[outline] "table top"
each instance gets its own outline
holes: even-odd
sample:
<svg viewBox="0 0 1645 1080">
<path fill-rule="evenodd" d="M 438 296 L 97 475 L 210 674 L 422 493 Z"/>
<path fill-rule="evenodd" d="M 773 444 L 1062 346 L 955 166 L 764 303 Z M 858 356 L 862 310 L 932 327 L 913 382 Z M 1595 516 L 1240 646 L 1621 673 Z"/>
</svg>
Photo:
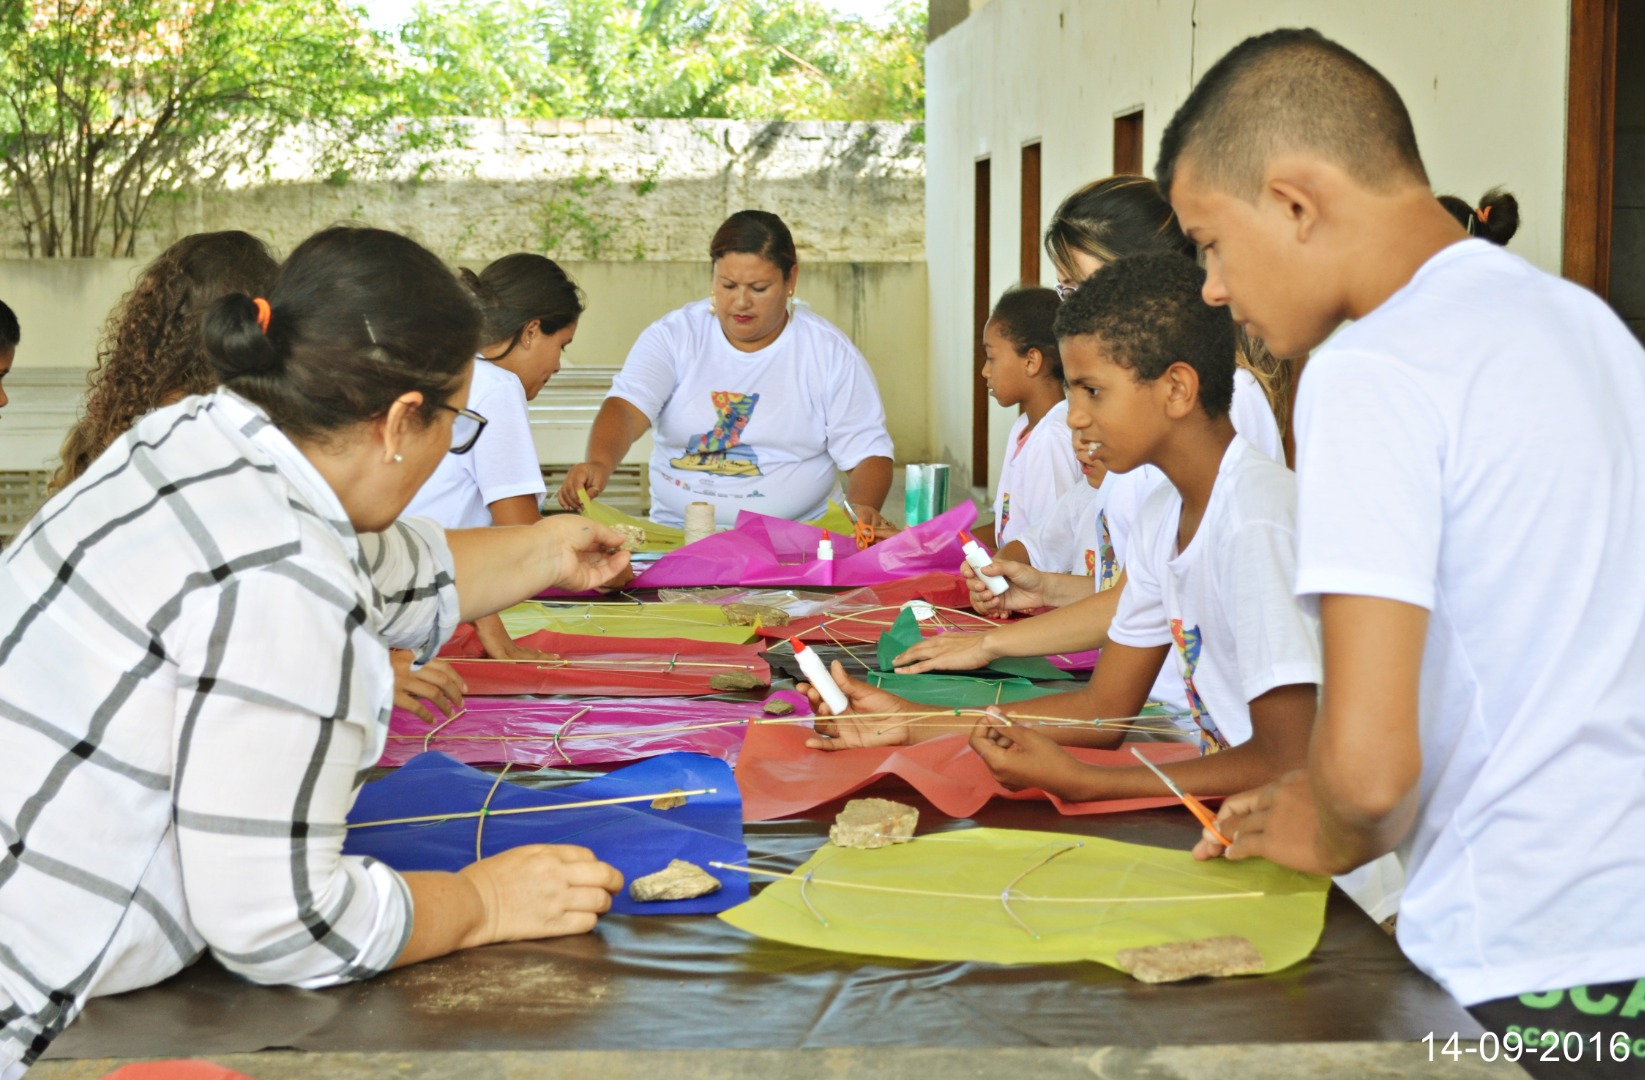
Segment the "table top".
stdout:
<svg viewBox="0 0 1645 1080">
<path fill-rule="evenodd" d="M 1271 975 L 1148 986 L 1097 963 L 1011 966 L 907 961 L 815 951 L 754 938 L 713 917 L 608 916 L 590 936 L 486 947 L 424 963 L 363 983 L 319 991 L 254 986 L 230 975 L 208 959 L 155 987 L 94 1001 L 48 1051 L 47 1058 L 168 1057 L 233 1054 L 280 1046 L 316 1052 L 558 1051 L 863 1047 L 1156 1047 L 1239 1043 L 1414 1042 L 1435 1030 L 1475 1038 L 1481 1029 L 1458 1004 L 1402 957 L 1395 943 L 1338 890 L 1331 890 L 1320 946 L 1308 960 Z M 921 831 L 988 826 L 1065 832 L 1186 850 L 1198 835 L 1198 825 L 1180 808 L 1065 819 L 1044 803 L 995 800 L 968 821 L 947 820 L 906 787 L 881 782 L 871 792 L 921 807 Z M 747 825 L 749 852 L 772 868 L 796 866 L 824 841 L 839 801 L 798 819 Z"/>
</svg>

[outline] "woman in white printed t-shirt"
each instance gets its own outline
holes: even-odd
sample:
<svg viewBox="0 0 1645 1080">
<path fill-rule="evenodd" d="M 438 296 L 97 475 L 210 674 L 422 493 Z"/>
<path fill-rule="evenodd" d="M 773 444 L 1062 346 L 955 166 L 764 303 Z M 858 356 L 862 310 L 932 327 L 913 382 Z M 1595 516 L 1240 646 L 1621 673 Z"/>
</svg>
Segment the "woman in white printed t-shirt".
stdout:
<svg viewBox="0 0 1645 1080">
<path fill-rule="evenodd" d="M 556 262 L 539 255 L 518 252 L 493 262 L 478 275 L 465 268 L 459 274 L 484 311 L 486 345 L 476 357 L 469 406 L 489 420 L 485 438 L 468 454 L 447 456 L 409 504 L 405 514 L 429 517 L 446 529 L 530 524 L 541 518 L 541 502 L 546 490 L 529 424 L 527 405 L 560 368 L 563 351 L 572 342 L 584 305 L 581 292 Z M 539 659 L 547 655 L 512 641 L 498 615 L 476 620 L 475 628 L 488 657 L 495 659 Z"/>
<path fill-rule="evenodd" d="M 701 501 L 713 504 L 719 526 L 731 526 L 741 509 L 794 520 L 820 516 L 830 498 L 841 499 L 840 471 L 849 475 L 843 496 L 870 525 L 886 525 L 878 513 L 891 484 L 893 450 L 877 386 L 865 359 L 844 333 L 792 299 L 799 274 L 793 238 L 779 216 L 746 209 L 727 218 L 711 240 L 713 283 L 709 302 L 695 301 L 661 318 L 640 334 L 590 431 L 586 460 L 572 469 L 558 495 L 562 507 L 580 509 L 580 491 L 597 497 L 630 447 L 647 429 L 656 429 L 650 464 L 651 518 L 664 525 L 680 526 L 687 504 Z"/>
</svg>

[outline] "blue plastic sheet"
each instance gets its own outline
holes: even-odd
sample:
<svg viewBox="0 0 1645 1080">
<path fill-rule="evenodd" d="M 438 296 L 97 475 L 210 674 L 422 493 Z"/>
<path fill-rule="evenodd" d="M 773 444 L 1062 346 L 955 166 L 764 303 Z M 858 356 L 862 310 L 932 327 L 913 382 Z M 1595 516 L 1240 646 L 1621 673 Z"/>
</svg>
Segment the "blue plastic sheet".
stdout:
<svg viewBox="0 0 1645 1080">
<path fill-rule="evenodd" d="M 668 810 L 655 809 L 650 801 L 517 815 L 457 818 L 433 822 L 350 828 L 344 848 L 345 854 L 371 856 L 400 871 L 457 871 L 475 861 L 477 831 L 486 857 L 525 844 L 558 843 L 583 845 L 624 873 L 625 882 L 664 869 L 672 859 L 688 860 L 722 881 L 722 889 L 704 897 L 680 901 L 634 902 L 625 890 L 613 899 L 612 912 L 632 914 L 697 914 L 721 912 L 748 899 L 747 876 L 710 869 L 711 860 L 736 864 L 746 860 L 740 796 L 730 767 L 723 761 L 697 754 L 669 753 L 578 784 L 538 790 L 504 781 L 495 785 L 497 775 L 469 767 L 441 753 L 422 753 L 387 778 L 364 785 L 348 817 L 350 825 L 381 820 L 572 803 L 677 790 L 718 789 L 715 794 L 691 796 L 683 806 Z"/>
</svg>

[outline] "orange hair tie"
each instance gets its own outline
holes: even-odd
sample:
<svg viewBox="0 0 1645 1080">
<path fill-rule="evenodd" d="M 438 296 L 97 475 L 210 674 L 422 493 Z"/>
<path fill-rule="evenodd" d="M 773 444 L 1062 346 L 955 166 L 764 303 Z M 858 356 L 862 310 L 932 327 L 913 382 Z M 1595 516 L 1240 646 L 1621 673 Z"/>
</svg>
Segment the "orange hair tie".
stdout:
<svg viewBox="0 0 1645 1080">
<path fill-rule="evenodd" d="M 1476 210 L 1475 214 L 1478 221 L 1482 223 L 1486 223 L 1493 208 L 1489 206 L 1485 206 Z"/>
<path fill-rule="evenodd" d="M 272 311 L 271 306 L 267 300 L 261 297 L 255 297 L 252 301 L 256 310 L 256 320 L 262 332 L 266 335 L 269 328 Z"/>
</svg>

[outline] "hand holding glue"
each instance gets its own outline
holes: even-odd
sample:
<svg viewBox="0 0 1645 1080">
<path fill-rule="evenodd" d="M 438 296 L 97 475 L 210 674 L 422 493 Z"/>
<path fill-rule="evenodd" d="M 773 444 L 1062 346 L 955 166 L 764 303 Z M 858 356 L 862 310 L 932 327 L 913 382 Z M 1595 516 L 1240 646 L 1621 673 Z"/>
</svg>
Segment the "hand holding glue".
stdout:
<svg viewBox="0 0 1645 1080">
<path fill-rule="evenodd" d="M 960 530 L 959 534 L 965 559 L 980 579 L 994 596 L 999 596 L 1005 593 L 1010 587 L 1006 577 L 985 573 L 984 568 L 991 564 L 992 558 L 977 540 L 964 530 Z"/>
<path fill-rule="evenodd" d="M 849 701 L 833 678 L 823 660 L 803 642 L 796 638 L 791 638 L 790 643 L 802 672 L 818 692 L 833 714 L 838 715 L 845 713 L 849 707 Z"/>
</svg>

